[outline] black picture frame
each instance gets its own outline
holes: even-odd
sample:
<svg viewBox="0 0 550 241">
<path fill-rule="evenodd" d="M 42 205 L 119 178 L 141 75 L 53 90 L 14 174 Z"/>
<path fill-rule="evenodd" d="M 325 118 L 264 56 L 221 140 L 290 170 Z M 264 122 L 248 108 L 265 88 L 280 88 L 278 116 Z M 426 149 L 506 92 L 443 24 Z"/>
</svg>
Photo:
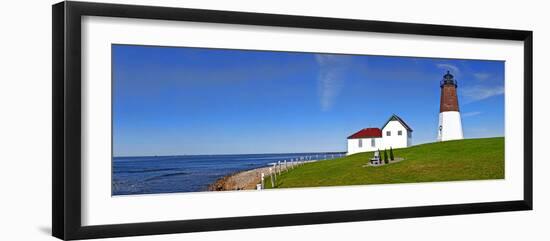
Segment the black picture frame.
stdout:
<svg viewBox="0 0 550 241">
<path fill-rule="evenodd" d="M 533 32 L 528 31 L 406 23 L 284 15 L 192 9 L 81 2 L 61 2 L 52 6 L 52 22 L 53 26 L 52 41 L 53 116 L 52 197 L 52 232 L 55 237 L 65 240 L 175 233 L 269 227 L 389 219 L 527 210 L 533 210 L 532 171 L 532 119 L 533 115 L 532 78 Z M 81 127 L 81 20 L 82 16 L 94 16 L 220 23 L 336 30 L 358 31 L 435 36 L 444 36 L 524 41 L 524 192 L 523 199 L 509 201 L 409 207 L 275 215 L 154 222 L 140 222 L 136 219 L 136 223 L 92 226 L 81 226 L 81 140 L 82 136 Z"/>
</svg>

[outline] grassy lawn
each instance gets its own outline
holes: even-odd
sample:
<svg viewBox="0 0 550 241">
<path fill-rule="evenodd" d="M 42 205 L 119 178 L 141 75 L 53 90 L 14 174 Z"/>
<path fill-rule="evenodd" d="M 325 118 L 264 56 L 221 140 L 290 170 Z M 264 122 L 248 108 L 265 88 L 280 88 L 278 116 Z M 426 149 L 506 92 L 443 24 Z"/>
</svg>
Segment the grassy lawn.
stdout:
<svg viewBox="0 0 550 241">
<path fill-rule="evenodd" d="M 504 179 L 504 137 L 497 138 L 469 139 L 425 144 L 401 149 L 394 149 L 394 157 L 403 157 L 404 161 L 377 167 L 363 167 L 373 156 L 372 152 L 356 154 L 332 160 L 309 163 L 278 176 L 275 188 L 308 187 L 375 184 L 427 182 L 442 181 L 495 179 Z M 270 178 L 266 178 L 266 188 L 271 188 Z"/>
</svg>

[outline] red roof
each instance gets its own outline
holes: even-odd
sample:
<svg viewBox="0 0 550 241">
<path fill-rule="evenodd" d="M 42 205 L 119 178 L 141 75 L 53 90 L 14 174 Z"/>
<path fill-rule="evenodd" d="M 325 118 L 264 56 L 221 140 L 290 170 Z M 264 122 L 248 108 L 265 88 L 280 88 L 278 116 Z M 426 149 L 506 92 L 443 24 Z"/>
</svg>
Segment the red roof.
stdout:
<svg viewBox="0 0 550 241">
<path fill-rule="evenodd" d="M 368 138 L 373 138 L 382 137 L 382 133 L 381 129 L 377 128 L 366 128 L 359 131 L 348 137 L 348 139 Z"/>
</svg>

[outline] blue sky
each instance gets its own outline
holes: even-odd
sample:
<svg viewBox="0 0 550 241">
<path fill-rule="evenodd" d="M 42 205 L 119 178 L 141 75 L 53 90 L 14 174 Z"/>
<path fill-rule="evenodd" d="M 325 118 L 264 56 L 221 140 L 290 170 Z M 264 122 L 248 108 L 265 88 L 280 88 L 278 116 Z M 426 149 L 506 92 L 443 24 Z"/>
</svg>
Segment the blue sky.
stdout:
<svg viewBox="0 0 550 241">
<path fill-rule="evenodd" d="M 504 62 L 498 61 L 350 55 L 192 48 L 113 45 L 113 150 L 115 156 L 272 153 L 346 151 L 346 137 L 363 128 L 380 127 L 393 114 L 397 114 L 413 128 L 413 144 L 436 141 L 440 98 L 439 81 L 448 69 L 458 81 L 458 94 L 465 138 L 504 136 Z"/>
</svg>

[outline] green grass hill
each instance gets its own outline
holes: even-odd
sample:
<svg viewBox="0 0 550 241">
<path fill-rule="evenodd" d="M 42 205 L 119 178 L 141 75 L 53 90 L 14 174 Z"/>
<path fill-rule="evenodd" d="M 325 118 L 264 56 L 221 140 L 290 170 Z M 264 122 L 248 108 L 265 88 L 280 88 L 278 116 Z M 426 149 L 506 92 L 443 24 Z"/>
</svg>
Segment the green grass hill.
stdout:
<svg viewBox="0 0 550 241">
<path fill-rule="evenodd" d="M 430 182 L 443 181 L 498 179 L 504 179 L 504 136 L 494 138 L 470 139 L 423 144 L 406 148 L 393 150 L 396 158 L 405 158 L 403 161 L 377 167 L 365 166 L 373 156 L 373 152 L 360 153 L 332 160 L 309 163 L 279 175 L 276 182 L 275 188 L 308 187 L 376 184 Z M 265 188 L 271 188 L 270 178 L 266 178 Z"/>
</svg>

